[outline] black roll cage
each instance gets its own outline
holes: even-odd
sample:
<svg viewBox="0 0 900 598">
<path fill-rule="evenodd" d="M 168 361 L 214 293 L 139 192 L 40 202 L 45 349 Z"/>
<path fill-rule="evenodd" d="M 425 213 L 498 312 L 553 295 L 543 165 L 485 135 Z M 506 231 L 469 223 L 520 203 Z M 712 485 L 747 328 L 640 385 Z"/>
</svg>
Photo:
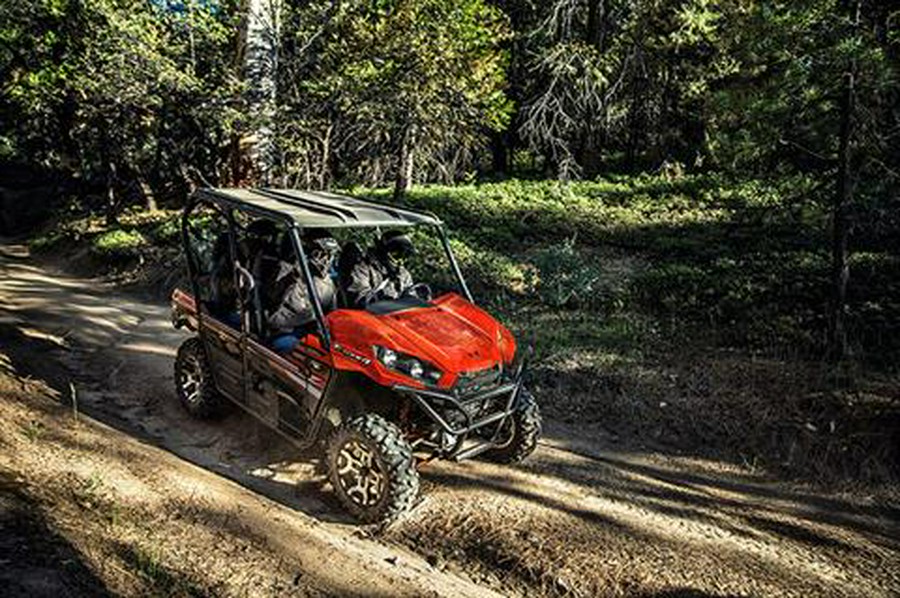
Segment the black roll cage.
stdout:
<svg viewBox="0 0 900 598">
<path fill-rule="evenodd" d="M 181 224 L 182 241 L 186 254 L 191 287 L 198 304 L 197 315 L 198 323 L 202 323 L 203 310 L 199 308 L 200 289 L 199 284 L 199 269 L 191 246 L 189 217 L 198 206 L 207 205 L 220 214 L 228 224 L 229 253 L 233 266 L 234 284 L 239 293 L 242 334 L 249 334 L 249 327 L 246 316 L 246 299 L 239 271 L 242 267 L 238 256 L 236 232 L 241 228 L 234 218 L 234 209 L 239 211 L 285 224 L 297 259 L 301 267 L 308 294 L 312 301 L 317 329 L 325 349 L 330 351 L 331 339 L 325 320 L 325 316 L 300 236 L 305 227 L 288 215 L 238 200 L 216 190 L 204 189 L 193 193 L 182 211 Z M 469 302 L 475 303 L 450 244 L 443 223 L 434 215 L 428 212 L 434 223 L 394 223 L 390 224 L 346 226 L 341 228 L 378 228 L 382 226 L 430 226 L 436 229 L 460 290 Z M 316 202 L 304 202 L 304 208 L 325 212 L 334 209 Z M 389 206 L 369 201 L 368 204 L 394 209 Z M 258 191 L 267 195 L 279 195 L 271 191 Z M 329 227 L 315 226 L 307 229 L 324 228 Z M 254 292 L 252 287 L 246 291 Z"/>
</svg>

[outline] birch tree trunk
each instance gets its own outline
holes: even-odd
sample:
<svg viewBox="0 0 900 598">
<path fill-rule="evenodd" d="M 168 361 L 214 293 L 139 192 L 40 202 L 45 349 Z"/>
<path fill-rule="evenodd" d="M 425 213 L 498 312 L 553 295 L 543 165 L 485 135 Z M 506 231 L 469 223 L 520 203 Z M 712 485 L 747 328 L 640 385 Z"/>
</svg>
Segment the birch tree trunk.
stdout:
<svg viewBox="0 0 900 598">
<path fill-rule="evenodd" d="M 396 180 L 395 178 L 394 198 L 399 199 L 403 197 L 410 187 L 414 171 L 414 152 L 415 146 L 416 128 L 414 124 L 408 124 L 405 129 L 401 141 L 398 154 Z"/>
<path fill-rule="evenodd" d="M 246 15 L 244 64 L 245 78 L 247 86 L 246 95 L 253 131 L 250 136 L 248 150 L 250 159 L 262 184 L 268 184 L 272 176 L 272 171 L 277 161 L 277 150 L 274 137 L 274 120 L 276 115 L 278 54 L 282 0 L 246 0 Z"/>
<path fill-rule="evenodd" d="M 107 172 L 106 187 L 106 208 L 105 221 L 107 226 L 111 227 L 119 225 L 118 216 L 118 201 L 116 193 L 116 186 L 118 182 L 118 174 L 116 165 L 114 160 L 108 159 L 106 168 Z"/>
</svg>

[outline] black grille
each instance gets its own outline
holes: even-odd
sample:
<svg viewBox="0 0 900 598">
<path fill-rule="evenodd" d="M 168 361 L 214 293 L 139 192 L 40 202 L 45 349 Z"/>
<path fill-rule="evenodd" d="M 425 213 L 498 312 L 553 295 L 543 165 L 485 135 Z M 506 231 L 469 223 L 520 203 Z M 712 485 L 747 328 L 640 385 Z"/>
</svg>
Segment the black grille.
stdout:
<svg viewBox="0 0 900 598">
<path fill-rule="evenodd" d="M 475 394 L 489 389 L 499 384 L 502 376 L 502 368 L 500 364 L 488 368 L 470 372 L 464 372 L 459 375 L 455 389 L 458 396 L 463 396 Z"/>
</svg>

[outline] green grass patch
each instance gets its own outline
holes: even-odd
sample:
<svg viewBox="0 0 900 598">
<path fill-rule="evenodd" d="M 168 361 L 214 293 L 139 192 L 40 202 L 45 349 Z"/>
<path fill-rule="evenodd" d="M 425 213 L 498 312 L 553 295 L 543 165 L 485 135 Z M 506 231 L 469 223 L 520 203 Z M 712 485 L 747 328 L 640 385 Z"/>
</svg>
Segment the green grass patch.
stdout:
<svg viewBox="0 0 900 598">
<path fill-rule="evenodd" d="M 110 264 L 119 264 L 123 261 L 129 261 L 141 255 L 144 250 L 152 248 L 180 249 L 180 210 L 161 210 L 146 212 L 135 209 L 126 211 L 120 216 L 116 225 L 109 226 L 103 216 L 91 215 L 58 222 L 54 228 L 32 238 L 28 244 L 33 253 L 67 253 L 71 250 L 86 247 L 94 257 L 111 260 Z"/>
<path fill-rule="evenodd" d="M 635 313 L 655 318 L 670 328 L 706 326 L 725 344 L 758 350 L 786 346 L 811 355 L 822 353 L 829 292 L 828 206 L 816 200 L 815 181 L 803 178 L 763 181 L 731 181 L 718 176 L 687 176 L 674 179 L 651 175 L 632 177 L 613 176 L 565 185 L 555 181 L 511 181 L 455 186 L 415 186 L 401 204 L 438 214 L 447 224 L 466 275 L 492 304 L 523 303 L 554 310 L 575 310 L 608 316 Z M 898 258 L 886 252 L 868 251 L 852 257 L 849 315 L 851 332 L 857 355 L 887 363 L 900 353 L 900 331 Z M 354 193 L 391 204 L 390 190 L 354 189 Z M 867 236 L 863 224 L 856 231 L 861 243 Z M 608 260 L 609 251 L 619 252 L 617 257 Z M 630 267 L 620 267 L 629 258 Z"/>
<path fill-rule="evenodd" d="M 96 236 L 92 241 L 91 246 L 92 250 L 98 254 L 105 256 L 130 256 L 135 254 L 141 249 L 148 245 L 148 241 L 146 237 L 137 230 L 114 229 Z"/>
</svg>

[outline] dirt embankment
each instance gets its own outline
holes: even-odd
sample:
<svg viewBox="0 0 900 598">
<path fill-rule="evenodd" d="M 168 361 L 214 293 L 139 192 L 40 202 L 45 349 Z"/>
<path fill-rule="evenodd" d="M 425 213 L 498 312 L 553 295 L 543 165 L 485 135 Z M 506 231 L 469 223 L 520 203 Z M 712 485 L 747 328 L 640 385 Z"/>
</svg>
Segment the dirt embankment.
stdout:
<svg viewBox="0 0 900 598">
<path fill-rule="evenodd" d="M 385 531 L 362 528 L 347 519 L 333 501 L 317 466 L 317 455 L 298 455 L 237 412 L 214 424 L 188 420 L 177 405 L 171 385 L 171 359 L 183 336 L 170 328 L 165 305 L 140 301 L 87 281 L 48 272 L 22 257 L 0 260 L 0 315 L 13 367 L 46 380 L 55 393 L 10 394 L 2 403 L 0 464 L 21 478 L 43 517 L 77 552 L 84 568 L 114 592 L 133 594 L 155 592 L 277 595 L 291 592 L 380 595 L 444 593 L 488 593 L 491 588 L 512 595 L 637 596 L 892 596 L 900 592 L 900 512 L 867 497 L 831 495 L 765 478 L 761 473 L 708 459 L 672 456 L 615 444 L 601 426 L 548 420 L 545 440 L 530 462 L 513 468 L 478 462 L 434 464 L 423 470 L 423 501 L 408 517 Z M 118 428 L 75 419 L 70 408 L 56 404 L 70 399 L 72 381 L 80 408 Z M 51 368 L 55 356 L 65 367 Z"/>
<path fill-rule="evenodd" d="M 317 522 L 155 447 L 75 412 L 74 406 L 61 406 L 59 393 L 37 381 L 8 374 L 0 373 L 0 494 L 0 549 L 4 565 L 0 578 L 14 594 L 34 596 L 152 595 L 307 596 L 484 595 L 484 591 L 461 579 L 439 573 L 409 553 L 320 528 Z"/>
</svg>

